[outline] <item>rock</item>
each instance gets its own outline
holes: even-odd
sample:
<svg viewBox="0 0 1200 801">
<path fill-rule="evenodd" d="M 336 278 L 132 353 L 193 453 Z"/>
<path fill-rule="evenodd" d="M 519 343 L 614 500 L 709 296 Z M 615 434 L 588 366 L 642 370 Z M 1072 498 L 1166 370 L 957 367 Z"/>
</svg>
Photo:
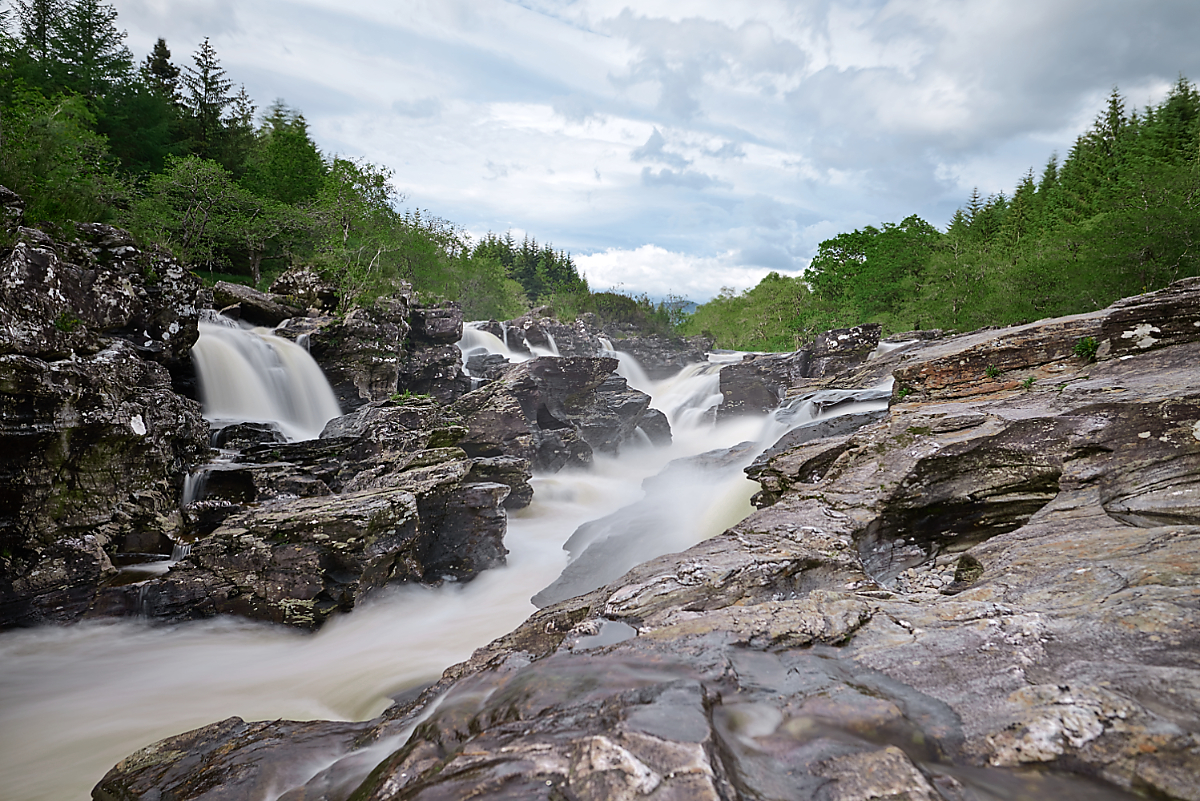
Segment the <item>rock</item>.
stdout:
<svg viewBox="0 0 1200 801">
<path fill-rule="evenodd" d="M 201 283 L 169 255 L 144 253 L 135 247 L 129 233 L 100 223 L 77 225 L 80 241 L 59 246 L 44 233 L 28 228 L 18 228 L 16 243 L 0 262 L 0 352 L 53 360 L 74 354 L 92 355 L 109 346 L 115 338 L 129 342 L 142 356 L 175 367 L 188 361 L 190 348 L 197 338 L 197 297 Z M 68 252 L 75 261 L 65 260 L 60 251 Z"/>
<path fill-rule="evenodd" d="M 292 319 L 287 325 L 276 330 L 278 334 L 296 339 L 305 335 L 310 354 L 322 369 L 342 409 L 353 410 L 371 401 L 385 400 L 398 392 L 399 365 L 404 341 L 409 332 L 409 297 L 402 294 L 376 301 L 370 308 L 354 308 L 340 320 L 331 317 Z"/>
<path fill-rule="evenodd" d="M 766 505 L 726 532 L 686 550 L 645 561 L 605 586 L 538 610 L 522 625 L 451 668 L 423 694 L 421 723 L 354 788 L 332 797 L 361 799 L 470 797 L 600 798 L 965 799 L 1005 795 L 1038 798 L 1197 798 L 1200 687 L 1194 664 L 1200 645 L 1196 587 L 1200 564 L 1200 327 L 1189 329 L 1200 286 L 1185 282 L 1088 316 L 937 340 L 908 351 L 895 370 L 911 387 L 885 418 L 849 430 L 809 431 L 780 442 L 751 469 L 772 483 Z M 1020 377 L 1043 369 L 1057 379 L 1017 389 L 1000 380 L 981 391 L 968 368 L 998 358 Z M 287 729 L 275 723 L 238 744 L 243 759 L 275 747 Z M 417 714 L 408 705 L 369 724 L 378 739 Z M 1068 354 L 1080 336 L 1095 336 L 1102 351 L 1094 364 Z M 116 788 L 141 780 L 136 762 L 105 778 Z M 1155 317 L 1172 308 L 1184 324 Z M 245 793 L 266 794 L 266 780 Z M 220 775 L 202 766 L 195 778 Z"/>
<path fill-rule="evenodd" d="M 777 408 L 785 398 L 800 391 L 814 379 L 830 377 L 862 365 L 878 345 L 881 326 L 876 323 L 848 329 L 837 329 L 821 333 L 812 345 L 790 354 L 770 354 L 746 356 L 742 362 L 728 365 L 721 370 L 722 405 L 718 408 L 718 419 L 724 419 L 745 414 L 763 414 Z"/>
<path fill-rule="evenodd" d="M 462 373 L 461 351 L 453 344 L 426 346 L 413 343 L 400 362 L 396 384 L 404 391 L 432 397 L 445 404 L 451 404 L 471 389 L 470 379 Z"/>
<path fill-rule="evenodd" d="M 331 317 L 294 318 L 277 330 L 278 334 L 306 343 L 310 353 L 324 372 L 342 409 L 353 410 L 368 402 L 384 400 L 398 394 L 428 395 L 444 403 L 450 403 L 470 389 L 470 379 L 462 373 L 461 351 L 444 339 L 461 337 L 462 311 L 454 304 L 429 309 L 412 305 L 411 290 L 402 289 L 398 294 L 376 300 L 370 308 L 354 308 L 341 321 Z M 421 326 L 421 333 L 412 328 L 414 324 Z"/>
<path fill-rule="evenodd" d="M 197 539 L 189 554 L 163 577 L 106 593 L 108 614 L 132 613 L 175 620 L 231 613 L 306 628 L 318 628 L 333 612 L 350 610 L 369 593 L 387 584 L 468 581 L 484 570 L 505 564 L 506 508 L 522 508 L 532 500 L 529 462 L 516 458 L 472 459 L 454 445 L 466 432 L 460 420 L 430 398 L 373 402 L 329 423 L 320 440 L 291 443 L 261 443 L 248 448 L 239 462 L 214 464 L 205 470 L 197 500 L 184 508 Z"/>
<path fill-rule="evenodd" d="M 284 305 L 308 309 L 315 309 L 329 312 L 335 310 L 339 302 L 339 295 L 336 287 L 312 270 L 293 267 L 278 276 L 271 284 L 270 291 L 273 295 L 280 297 Z"/>
<path fill-rule="evenodd" d="M 651 335 L 612 340 L 612 345 L 615 350 L 627 353 L 635 357 L 649 378 L 656 380 L 662 380 L 676 374 L 688 365 L 707 361 L 707 354 L 713 347 L 713 339 L 703 336 L 681 337 L 668 337 Z"/>
<path fill-rule="evenodd" d="M 213 286 L 213 298 L 217 308 L 235 306 L 239 309 L 239 318 L 254 325 L 273 328 L 288 318 L 304 315 L 304 311 L 297 307 L 287 306 L 279 302 L 273 297 L 248 286 L 219 281 Z"/>
<path fill-rule="evenodd" d="M 434 344 L 453 344 L 462 338 L 463 318 L 460 306 L 456 303 L 448 303 L 437 307 L 413 307 L 410 317 L 411 335 L 415 339 Z"/>
<path fill-rule="evenodd" d="M 0 186 L 0 217 L 5 231 L 14 232 L 24 224 L 24 215 L 25 203 L 19 195 L 6 187 Z"/>
<path fill-rule="evenodd" d="M 648 409 L 649 396 L 627 387 L 623 378 L 613 375 L 618 361 L 610 358 L 565 358 L 541 357 L 514 366 L 493 383 L 464 395 L 451 408 L 464 419 L 469 430 L 460 444 L 469 455 L 485 457 L 509 455 L 529 460 L 535 469 L 554 472 L 568 466 L 590 465 L 593 451 L 613 452 L 632 435 Z"/>
<path fill-rule="evenodd" d="M 172 392 L 169 373 L 161 365 L 141 359 L 133 347 L 117 338 L 108 348 L 89 356 L 50 361 L 12 353 L 0 355 L 0 528 L 3 572 L 0 581 L 0 627 L 49 620 L 68 621 L 83 613 L 95 597 L 99 583 L 116 573 L 110 557 L 119 552 L 148 550 L 147 545 L 170 552 L 170 539 L 184 527 L 178 510 L 183 478 L 189 466 L 208 452 L 208 429 L 197 404 Z"/>
</svg>

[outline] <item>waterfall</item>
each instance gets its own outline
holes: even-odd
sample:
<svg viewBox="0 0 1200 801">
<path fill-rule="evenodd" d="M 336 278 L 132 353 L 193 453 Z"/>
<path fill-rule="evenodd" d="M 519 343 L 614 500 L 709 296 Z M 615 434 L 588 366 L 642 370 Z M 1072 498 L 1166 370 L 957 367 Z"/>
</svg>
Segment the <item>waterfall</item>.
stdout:
<svg viewBox="0 0 1200 801">
<path fill-rule="evenodd" d="M 274 423 L 290 441 L 317 438 L 328 420 L 341 414 L 334 394 L 317 364 L 303 347 L 261 329 L 249 330 L 216 322 L 200 322 L 200 337 L 191 351 L 197 370 L 205 419 L 215 424 L 250 422 Z"/>
<path fill-rule="evenodd" d="M 380 594 L 310 636 L 280 627 L 228 618 L 163 626 L 135 620 L 85 621 L 69 627 L 46 627 L 0 633 L 0 664 L 4 665 L 4 703 L 0 705 L 0 770 L 7 798 L 32 799 L 83 798 L 111 766 L 143 745 L 223 718 L 364 720 L 379 714 L 396 694 L 436 679 L 447 666 L 469 657 L 475 649 L 516 627 L 536 609 L 529 599 L 556 582 L 570 565 L 578 573 L 589 565 L 588 550 L 596 546 L 595 571 L 620 570 L 601 545 L 618 546 L 609 518 L 638 503 L 628 517 L 658 504 L 667 522 L 631 540 L 638 554 L 683 549 L 732 525 L 752 510 L 748 500 L 757 487 L 740 472 L 753 456 L 773 443 L 774 431 L 847 409 L 856 401 L 815 394 L 774 415 L 716 422 L 720 363 L 739 360 L 742 354 L 714 354 L 709 363 L 694 364 L 670 379 L 643 384 L 675 430 L 670 447 L 629 447 L 617 456 L 597 455 L 592 470 L 534 476 L 534 503 L 509 515 L 507 567 L 486 571 L 469 584 L 437 588 L 401 587 Z M 204 361 L 205 413 L 211 419 L 304 420 L 282 397 L 246 413 L 241 396 L 270 394 L 290 385 L 288 343 L 271 335 L 204 324 L 196 362 Z M 467 326 L 461 346 L 465 353 L 477 348 L 521 360 L 499 338 Z M 210 366 L 238 386 L 229 400 L 211 382 Z M 336 408 L 314 415 L 305 428 L 312 436 Z M 693 458 L 717 448 L 725 455 Z M 188 487 L 199 494 L 199 473 Z"/>
<path fill-rule="evenodd" d="M 630 387 L 653 395 L 655 387 L 636 358 L 630 354 L 616 350 L 607 338 L 599 337 L 601 348 L 601 355 L 618 359 L 617 373 L 625 378 Z"/>
</svg>

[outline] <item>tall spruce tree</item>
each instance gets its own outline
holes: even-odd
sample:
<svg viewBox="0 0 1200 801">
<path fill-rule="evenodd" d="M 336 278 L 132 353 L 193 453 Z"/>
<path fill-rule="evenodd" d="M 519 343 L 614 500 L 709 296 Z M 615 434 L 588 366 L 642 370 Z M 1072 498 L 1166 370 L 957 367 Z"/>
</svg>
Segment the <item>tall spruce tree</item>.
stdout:
<svg viewBox="0 0 1200 801">
<path fill-rule="evenodd" d="M 65 0 L 13 0 L 19 37 L 29 59 L 33 62 L 36 77 L 43 82 L 48 82 L 55 71 L 58 54 L 57 36 L 67 4 Z"/>
<path fill-rule="evenodd" d="M 132 52 L 123 44 L 127 34 L 116 26 L 117 11 L 111 5 L 102 3 L 98 0 L 77 0 L 65 9 L 61 16 L 58 28 L 58 49 L 63 82 L 71 89 L 90 98 L 100 97 L 129 74 L 133 61 Z"/>
<path fill-rule="evenodd" d="M 141 75 L 144 82 L 164 97 L 174 102 L 179 102 L 179 88 L 180 68 L 171 62 L 171 53 L 165 40 L 160 37 L 156 42 L 151 52 L 146 58 L 141 67 Z"/>
<path fill-rule="evenodd" d="M 235 101 L 230 92 L 234 82 L 228 78 L 210 41 L 207 37 L 193 56 L 194 67 L 186 66 L 181 78 L 185 92 L 182 101 L 190 122 L 191 148 L 194 153 L 204 158 L 216 157 L 223 128 L 223 119 L 226 109 Z"/>
</svg>

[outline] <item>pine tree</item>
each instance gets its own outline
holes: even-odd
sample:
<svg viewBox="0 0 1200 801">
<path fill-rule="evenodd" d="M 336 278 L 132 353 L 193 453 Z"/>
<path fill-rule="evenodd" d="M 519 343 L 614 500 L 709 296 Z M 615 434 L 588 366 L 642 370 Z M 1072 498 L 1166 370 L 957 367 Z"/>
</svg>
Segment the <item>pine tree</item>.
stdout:
<svg viewBox="0 0 1200 801">
<path fill-rule="evenodd" d="M 58 57 L 57 34 L 67 7 L 65 0 L 14 0 L 19 37 L 29 56 L 37 65 L 40 76 L 43 80 L 49 79 Z"/>
<path fill-rule="evenodd" d="M 192 121 L 192 150 L 203 158 L 210 158 L 215 155 L 223 127 L 224 111 L 235 101 L 229 92 L 234 83 L 228 79 L 208 38 L 207 37 L 193 56 L 195 67 L 186 67 L 181 79 L 186 93 L 183 98 L 183 104 Z"/>
<path fill-rule="evenodd" d="M 141 74 L 144 81 L 164 97 L 174 102 L 179 102 L 179 87 L 180 69 L 170 61 L 171 53 L 165 40 L 160 37 L 156 42 L 151 52 L 146 58 L 141 68 Z"/>
<path fill-rule="evenodd" d="M 128 75 L 132 64 L 132 54 L 124 44 L 126 33 L 116 27 L 117 11 L 111 5 L 103 4 L 98 0 L 76 0 L 62 14 L 58 34 L 58 47 L 61 66 L 65 71 L 64 80 L 69 87 L 88 97 L 98 97 Z"/>
</svg>

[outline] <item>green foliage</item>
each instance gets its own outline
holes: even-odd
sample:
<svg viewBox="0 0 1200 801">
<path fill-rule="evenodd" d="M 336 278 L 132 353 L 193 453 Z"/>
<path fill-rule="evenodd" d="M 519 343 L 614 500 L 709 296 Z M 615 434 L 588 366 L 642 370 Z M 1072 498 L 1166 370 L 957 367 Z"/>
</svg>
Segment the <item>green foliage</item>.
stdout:
<svg viewBox="0 0 1200 801">
<path fill-rule="evenodd" d="M 30 222 L 62 225 L 72 221 L 84 222 L 111 220 L 114 207 L 127 197 L 127 186 L 114 174 L 104 138 L 92 130 L 94 117 L 81 97 L 60 94 L 49 98 L 22 86 L 10 87 L 11 99 L 2 110 L 4 125 L 0 154 L 0 182 L 26 199 L 26 217 Z"/>
<path fill-rule="evenodd" d="M 601 326 L 629 327 L 641 334 L 654 334 L 665 335 L 674 332 L 666 306 L 661 304 L 655 305 L 646 294 L 630 295 L 614 292 L 604 292 L 592 293 L 584 286 L 576 289 L 558 292 L 546 298 L 557 319 L 568 321 L 573 320 L 584 314 L 594 314 Z"/>
<path fill-rule="evenodd" d="M 54 327 L 61 332 L 67 333 L 76 329 L 81 322 L 79 318 L 70 312 L 64 311 L 57 316 L 53 323 Z"/>
<path fill-rule="evenodd" d="M 1095 338 L 1091 337 L 1083 337 L 1076 342 L 1073 348 L 1073 354 L 1078 357 L 1082 358 L 1085 362 L 1091 362 L 1095 360 L 1099 346 Z"/>
<path fill-rule="evenodd" d="M 739 294 L 727 289 L 709 303 L 701 305 L 679 327 L 679 332 L 688 335 L 704 334 L 715 338 L 719 346 L 744 350 L 793 350 L 802 341 L 819 331 L 833 326 L 829 324 L 836 316 L 836 308 L 816 297 L 803 280 L 784 276 L 771 272 L 755 287 Z"/>
<path fill-rule="evenodd" d="M 1035 377 L 1030 376 L 1021 381 L 1021 385 L 1023 389 L 1027 390 L 1031 390 L 1036 381 Z"/>
<path fill-rule="evenodd" d="M 1164 101 L 1139 113 L 1126 111 L 1124 100 L 1115 90 L 1089 130 L 1080 136 L 1064 161 L 1052 155 L 1036 181 L 1032 169 L 1020 178 L 1011 196 L 1001 193 L 985 197 L 975 190 L 942 234 L 916 217 L 839 235 L 822 243 L 801 284 L 812 290 L 806 298 L 798 289 L 784 295 L 778 276 L 768 276 L 760 286 L 737 297 L 728 292 L 699 308 L 683 328 L 691 332 L 710 331 L 724 347 L 785 349 L 809 340 L 816 329 L 879 321 L 887 333 L 923 328 L 970 330 L 991 325 L 1007 325 L 1103 308 L 1118 298 L 1156 289 L 1182 277 L 1200 275 L 1200 90 L 1181 76 Z M 780 307 L 791 301 L 794 314 L 783 313 Z"/>
<path fill-rule="evenodd" d="M 994 379 L 998 377 L 1002 372 L 999 368 L 994 365 L 988 365 L 985 369 L 985 373 L 986 377 L 990 379 Z"/>
</svg>

